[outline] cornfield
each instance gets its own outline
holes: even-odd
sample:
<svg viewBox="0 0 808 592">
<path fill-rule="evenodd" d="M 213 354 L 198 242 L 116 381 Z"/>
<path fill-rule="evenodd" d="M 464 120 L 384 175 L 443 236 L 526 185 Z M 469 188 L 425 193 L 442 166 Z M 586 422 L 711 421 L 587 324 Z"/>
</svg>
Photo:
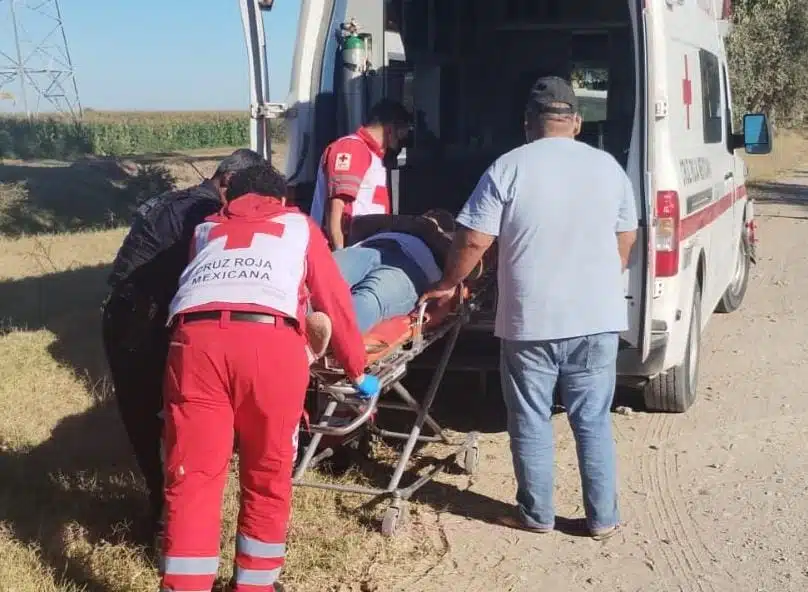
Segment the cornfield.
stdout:
<svg viewBox="0 0 808 592">
<path fill-rule="evenodd" d="M 249 145 L 249 118 L 246 112 L 113 112 L 88 111 L 80 123 L 61 116 L 36 117 L 30 120 L 24 117 L 8 116 L 0 117 L 0 158 L 37 159 L 41 158 L 67 159 L 85 155 L 108 155 L 117 156 L 130 154 L 161 153 L 192 149 L 243 146 Z M 284 136 L 283 121 L 273 121 L 272 133 L 273 139 L 282 140 Z"/>
</svg>

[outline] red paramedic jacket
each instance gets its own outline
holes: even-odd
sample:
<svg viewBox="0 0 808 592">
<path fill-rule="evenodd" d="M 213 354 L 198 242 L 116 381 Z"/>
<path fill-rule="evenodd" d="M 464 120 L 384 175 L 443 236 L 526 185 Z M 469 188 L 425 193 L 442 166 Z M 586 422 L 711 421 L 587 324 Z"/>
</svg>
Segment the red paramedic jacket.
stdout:
<svg viewBox="0 0 808 592">
<path fill-rule="evenodd" d="M 205 221 L 226 225 L 264 224 L 269 219 L 284 214 L 298 214 L 305 217 L 308 223 L 309 235 L 305 260 L 305 273 L 300 287 L 297 320 L 301 332 L 305 333 L 305 323 L 308 298 L 315 310 L 323 312 L 330 317 L 333 329 L 331 343 L 334 354 L 350 378 L 356 378 L 363 374 L 366 364 L 366 352 L 362 336 L 358 328 L 349 287 L 341 275 L 323 233 L 313 220 L 295 207 L 283 205 L 279 200 L 251 194 L 247 194 L 228 203 L 216 214 L 207 217 Z M 224 310 L 266 313 L 281 316 L 289 316 L 279 311 L 262 305 L 241 303 L 210 302 L 182 310 L 177 310 L 174 314 L 202 311 Z M 192 244 L 191 260 L 194 256 L 195 240 Z"/>
</svg>

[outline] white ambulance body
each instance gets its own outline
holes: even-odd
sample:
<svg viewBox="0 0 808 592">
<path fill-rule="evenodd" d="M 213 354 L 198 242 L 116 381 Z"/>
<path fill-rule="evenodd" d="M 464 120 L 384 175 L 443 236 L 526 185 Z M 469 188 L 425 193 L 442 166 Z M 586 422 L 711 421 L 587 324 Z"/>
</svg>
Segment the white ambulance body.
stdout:
<svg viewBox="0 0 808 592">
<path fill-rule="evenodd" d="M 334 0 L 302 0 L 287 115 L 289 140 L 286 171 L 298 202 L 305 208 L 310 201 L 321 151 L 331 140 L 355 130 L 372 103 L 385 96 L 401 100 L 419 114 L 412 141 L 390 175 L 394 206 L 399 213 L 418 213 L 435 206 L 458 212 L 480 175 L 495 158 L 523 142 L 522 115 L 528 88 L 539 75 L 557 74 L 574 81 L 585 123 L 580 139 L 610 152 L 624 165 L 635 186 L 640 229 L 625 281 L 630 327 L 622 336 L 618 370 L 621 379 L 641 384 L 648 409 L 683 413 L 695 401 L 701 334 L 714 311 L 734 311 L 744 298 L 754 253 L 753 207 L 745 191 L 745 166 L 736 149 L 758 154 L 770 151 L 770 130 L 764 114 L 746 115 L 740 132 L 734 134 L 724 37 L 728 29 L 729 0 Z M 254 148 L 264 150 L 260 109 L 254 109 Z M 261 101 L 261 80 L 254 76 L 254 101 Z M 491 318 L 477 322 L 491 331 Z"/>
</svg>

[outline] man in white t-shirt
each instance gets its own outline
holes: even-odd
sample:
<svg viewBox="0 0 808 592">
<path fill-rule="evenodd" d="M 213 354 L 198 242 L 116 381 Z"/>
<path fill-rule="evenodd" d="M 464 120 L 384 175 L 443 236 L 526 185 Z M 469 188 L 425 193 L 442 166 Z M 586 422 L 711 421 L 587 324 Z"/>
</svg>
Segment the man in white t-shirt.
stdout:
<svg viewBox="0 0 808 592">
<path fill-rule="evenodd" d="M 419 297 L 431 285 L 442 277 L 442 269 L 454 232 L 454 220 L 450 213 L 440 210 L 432 210 L 420 216 L 398 215 L 367 215 L 354 220 L 348 242 L 350 246 L 332 253 L 343 276 L 351 289 L 352 300 L 360 331 L 366 332 L 382 321 L 411 312 L 415 307 Z"/>
</svg>

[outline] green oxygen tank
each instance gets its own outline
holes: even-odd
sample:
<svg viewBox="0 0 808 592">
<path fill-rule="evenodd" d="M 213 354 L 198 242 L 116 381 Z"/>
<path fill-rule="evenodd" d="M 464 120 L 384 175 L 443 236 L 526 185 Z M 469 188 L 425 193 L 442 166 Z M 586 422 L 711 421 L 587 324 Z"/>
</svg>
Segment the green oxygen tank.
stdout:
<svg viewBox="0 0 808 592">
<path fill-rule="evenodd" d="M 369 35 L 356 33 L 356 25 L 352 21 L 350 32 L 343 37 L 341 46 L 342 56 L 342 90 L 345 107 L 345 123 L 347 127 L 347 132 L 351 132 L 361 126 L 365 117 L 367 92 L 365 87 L 367 83 L 366 79 L 369 57 Z"/>
</svg>

